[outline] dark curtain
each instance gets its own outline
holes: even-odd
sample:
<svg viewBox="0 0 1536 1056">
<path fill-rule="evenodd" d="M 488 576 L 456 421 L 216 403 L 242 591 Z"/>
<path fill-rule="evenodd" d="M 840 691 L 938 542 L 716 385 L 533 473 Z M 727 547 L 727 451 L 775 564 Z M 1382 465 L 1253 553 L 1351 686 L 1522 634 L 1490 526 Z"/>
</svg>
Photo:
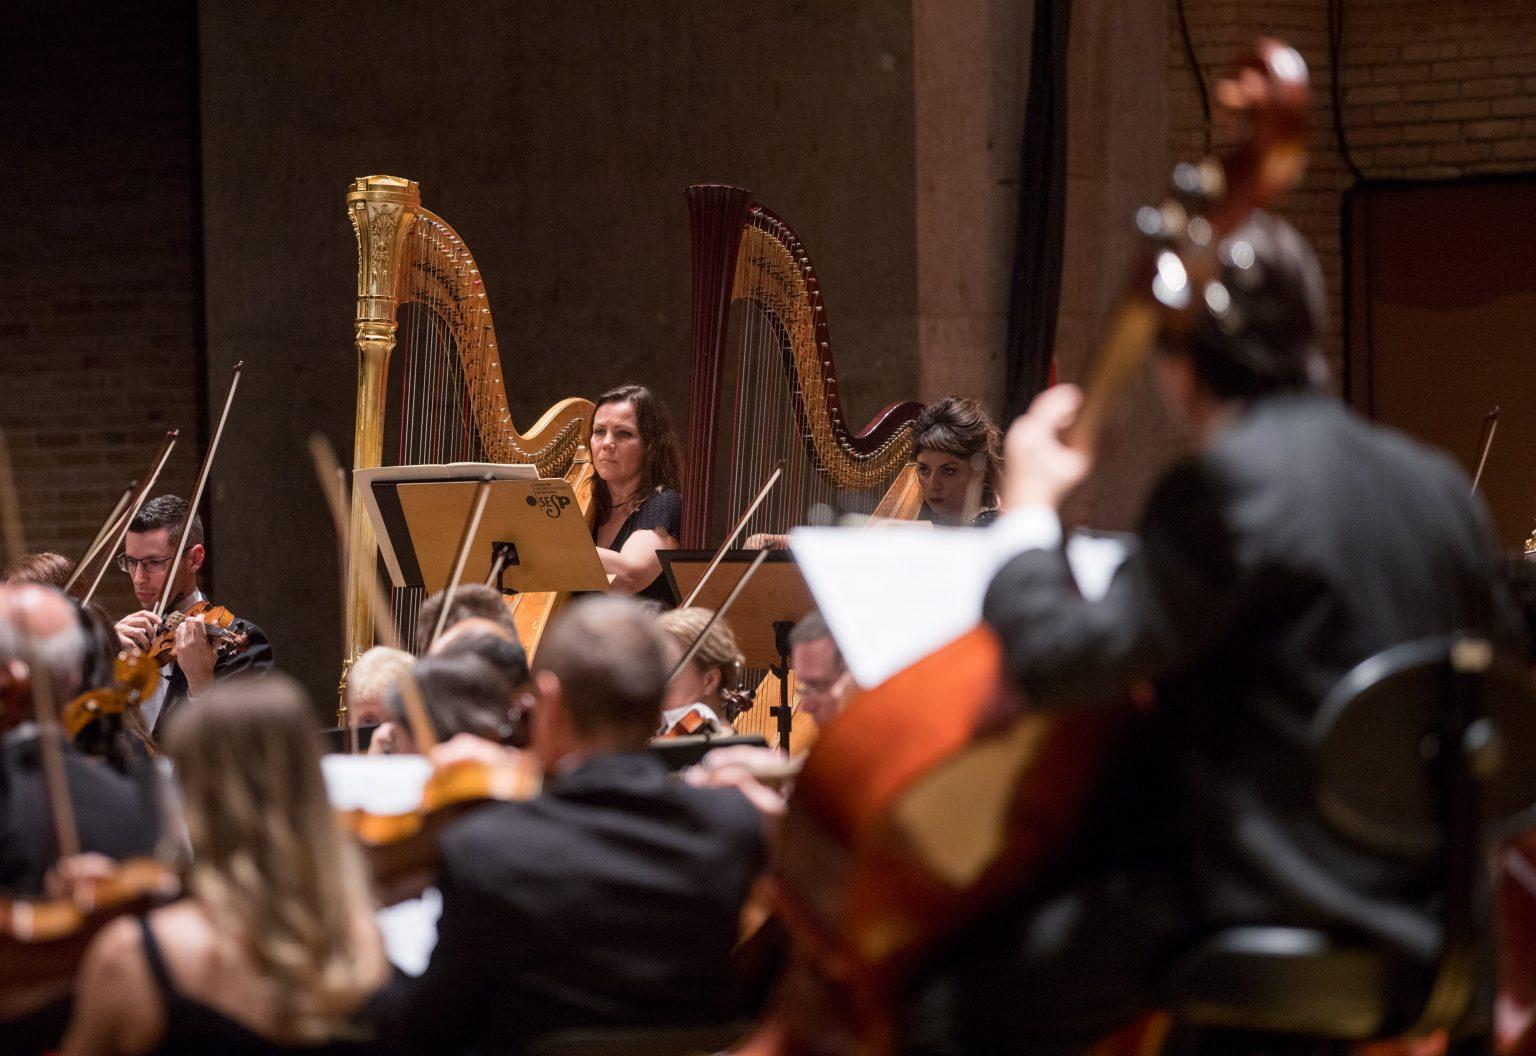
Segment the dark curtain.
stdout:
<svg viewBox="0 0 1536 1056">
<path fill-rule="evenodd" d="M 1064 235 L 1067 140 L 1067 69 L 1071 0 L 1035 0 L 1029 82 L 1022 147 L 1017 231 L 1011 281 L 1005 364 L 1004 422 L 1027 409 L 1032 398 L 1047 385 L 1053 354 L 1060 290 Z"/>
</svg>

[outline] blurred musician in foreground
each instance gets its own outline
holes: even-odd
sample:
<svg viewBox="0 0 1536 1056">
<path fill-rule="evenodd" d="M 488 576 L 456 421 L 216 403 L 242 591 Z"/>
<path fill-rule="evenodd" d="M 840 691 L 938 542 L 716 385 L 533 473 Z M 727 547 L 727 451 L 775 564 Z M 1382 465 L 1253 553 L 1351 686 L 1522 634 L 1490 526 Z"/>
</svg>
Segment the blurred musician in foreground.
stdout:
<svg viewBox="0 0 1536 1056">
<path fill-rule="evenodd" d="M 42 894 L 45 874 L 55 857 L 55 841 L 42 770 L 38 728 L 34 721 L 32 679 L 46 676 L 56 707 L 73 698 L 80 689 L 89 642 L 77 607 L 55 587 L 0 586 L 0 733 L 4 737 L 0 776 L 0 891 L 32 897 Z M 66 779 L 82 849 L 121 859 L 151 852 L 158 838 L 159 824 L 151 774 L 120 761 L 118 766 L 87 758 L 71 741 L 63 744 Z M 34 649 L 41 672 L 29 671 Z"/>
<path fill-rule="evenodd" d="M 132 520 L 117 565 L 130 576 L 140 610 L 119 620 L 116 626 L 123 647 L 148 648 L 162 622 L 151 612 L 164 590 L 188 510 L 186 499 L 164 494 L 146 503 Z M 240 672 L 270 669 L 273 660 L 269 642 L 259 627 L 247 620 L 237 618 L 230 628 L 249 637 L 248 647 L 231 656 L 221 657 L 203 630 L 201 617 L 189 617 L 176 631 L 177 657 L 161 667 L 161 683 L 154 696 L 141 705 L 146 723 L 157 736 L 164 732 L 164 721 L 187 699 L 210 691 L 215 681 Z M 196 584 L 197 573 L 207 559 L 202 520 L 194 514 L 187 526 L 187 544 L 166 611 L 186 610 L 206 598 Z"/>
<path fill-rule="evenodd" d="M 80 609 L 56 588 L 34 585 L 0 585 L 0 748 L 0 896 L 32 900 L 44 896 L 46 876 L 57 860 L 58 850 L 43 764 L 41 737 L 35 721 L 34 685 L 45 679 L 56 705 L 72 698 L 84 683 L 82 673 L 89 645 Z M 159 817 L 152 771 L 120 754 L 111 761 L 90 759 L 71 741 L 64 742 L 62 753 L 69 804 L 82 852 L 122 859 L 151 853 L 159 838 Z M 70 978 L 44 968 L 31 984 L 0 988 L 0 1053 L 47 1051 L 56 1046 L 69 1016 Z"/>
<path fill-rule="evenodd" d="M 1091 831 L 1078 844 L 1067 876 L 974 928 L 913 1009 L 911 1052 L 1075 1052 L 1145 1008 L 1159 974 L 1203 932 L 1230 924 L 1314 926 L 1374 941 L 1409 965 L 1424 965 L 1421 936 L 1436 931 L 1434 865 L 1380 860 L 1341 840 L 1315 815 L 1309 723 L 1327 692 L 1356 664 L 1394 644 L 1462 629 L 1513 644 L 1520 634 L 1512 608 L 1493 578 L 1497 555 L 1487 515 L 1453 460 L 1360 419 L 1321 389 L 1324 300 L 1319 266 L 1298 234 L 1278 219 L 1258 212 L 1224 242 L 1222 282 L 1233 301 L 1219 319 L 1205 316 L 1184 339 L 1166 336 L 1153 365 L 1163 399 L 1198 451 L 1163 477 L 1142 515 L 1142 547 L 1123 564 L 1101 601 L 1085 602 L 1073 589 L 1060 550 L 1059 504 L 1090 471 L 1092 458 L 1061 440 L 1081 403 L 1077 389 L 1063 386 L 1044 392 L 1007 436 L 1007 514 L 994 529 L 1033 545 L 1002 568 L 989 589 L 983 612 L 1004 643 L 1006 666 L 1036 708 L 1092 707 L 1150 680 L 1158 693 L 1140 748 L 1145 771 L 1123 802 L 1113 836 Z"/>
<path fill-rule="evenodd" d="M 922 518 L 943 525 L 988 524 L 996 517 L 1001 466 L 1002 434 L 976 398 L 949 396 L 926 407 L 915 421 L 913 455 L 923 493 L 924 506 Z"/>
<path fill-rule="evenodd" d="M 363 652 L 347 669 L 346 686 L 347 718 L 351 727 L 376 726 L 390 720 L 387 700 L 389 691 L 403 673 L 411 668 L 416 660 L 409 652 L 384 646 L 375 646 Z"/>
<path fill-rule="evenodd" d="M 596 596 L 576 601 L 551 627 L 537 656 L 533 746 L 547 767 L 543 793 L 528 802 L 489 804 L 449 826 L 441 838 L 439 939 L 423 976 L 395 986 L 379 1006 L 393 1037 L 409 1049 L 438 1053 L 514 1053 L 539 1034 L 575 1026 L 709 1023 L 731 1020 L 729 963 L 742 902 L 763 864 L 763 827 L 751 805 L 733 790 L 695 789 L 673 778 L 645 746 L 654 729 L 668 670 L 668 646 L 649 614 L 629 600 Z M 438 749 L 439 754 L 488 748 L 461 738 Z"/>
<path fill-rule="evenodd" d="M 362 862 L 352 843 L 339 831 L 322 780 L 311 707 L 296 683 L 277 675 L 219 686 L 171 728 L 166 747 L 174 762 L 192 855 L 188 898 L 139 918 L 118 918 L 94 939 L 79 973 L 76 1006 L 63 1051 L 70 1056 L 109 1053 L 361 1053 L 374 1051 L 355 1016 L 388 975 Z"/>
<path fill-rule="evenodd" d="M 674 603 L 662 574 L 657 551 L 676 548 L 681 526 L 680 449 L 666 409 L 647 387 L 628 384 L 603 393 L 595 403 L 590 444 L 594 470 L 595 539 L 605 572 L 613 576 L 609 593 L 637 595 L 667 604 Z"/>
<path fill-rule="evenodd" d="M 741 686 L 745 660 L 730 625 L 722 618 L 711 627 L 691 659 L 670 681 L 663 701 L 662 726 L 670 728 L 693 708 L 705 709 L 701 716 L 714 725 L 708 732 L 727 731 L 736 714 L 751 704 L 751 694 Z M 658 625 L 676 647 L 668 653 L 674 666 L 703 631 L 713 616 L 712 610 L 696 607 L 666 611 L 658 617 Z"/>
<path fill-rule="evenodd" d="M 32 583 L 53 586 L 62 589 L 74 571 L 74 563 L 62 554 L 48 551 L 27 554 L 20 560 L 6 567 L 0 575 L 0 581 L 12 584 Z"/>
<path fill-rule="evenodd" d="M 445 740 L 462 732 L 500 743 L 510 734 L 508 712 L 512 697 L 512 687 L 488 662 L 475 655 L 458 655 L 447 657 L 429 657 L 416 662 L 412 671 L 436 736 Z M 414 754 L 420 751 L 412 736 L 397 681 L 386 692 L 386 720 L 374 733 L 369 743 L 368 754 Z"/>
</svg>

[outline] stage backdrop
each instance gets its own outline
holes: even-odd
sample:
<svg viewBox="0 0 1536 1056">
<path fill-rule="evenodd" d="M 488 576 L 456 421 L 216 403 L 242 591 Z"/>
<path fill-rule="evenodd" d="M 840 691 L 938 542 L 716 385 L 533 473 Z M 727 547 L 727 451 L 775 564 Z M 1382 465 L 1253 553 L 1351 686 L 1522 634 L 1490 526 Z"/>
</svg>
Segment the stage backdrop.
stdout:
<svg viewBox="0 0 1536 1056">
<path fill-rule="evenodd" d="M 515 422 L 525 428 L 554 400 L 635 380 L 653 385 L 685 429 L 689 300 L 687 216 L 681 191 L 692 181 L 743 183 L 797 228 L 821 274 L 847 401 L 856 419 L 917 390 L 911 10 L 906 3 L 780 4 L 762 11 L 707 1 L 639 6 L 558 0 L 496 5 L 453 0 L 427 7 L 388 0 L 358 13 L 331 5 L 262 5 L 206 0 L 199 7 L 209 389 L 216 400 L 232 362 L 244 359 L 247 371 L 211 501 L 222 545 L 215 573 L 222 597 L 270 631 L 279 660 L 322 696 L 334 692 L 340 649 L 334 546 L 305 452 L 305 437 L 317 429 L 331 437 L 349 465 L 355 386 L 355 248 L 342 197 L 354 177 L 383 172 L 421 181 L 424 204 L 457 228 L 481 265 L 496 323 Z"/>
<path fill-rule="evenodd" d="M 1512 177 L 1437 183 L 1366 184 L 1352 192 L 1346 205 L 1348 267 L 1346 385 L 1352 404 L 1376 419 L 1448 451 L 1473 473 L 1482 420 L 1496 405 L 1502 412 L 1481 485 L 1503 547 L 1516 548 L 1536 527 L 1536 492 L 1531 468 L 1536 465 L 1536 371 L 1536 177 Z"/>
</svg>

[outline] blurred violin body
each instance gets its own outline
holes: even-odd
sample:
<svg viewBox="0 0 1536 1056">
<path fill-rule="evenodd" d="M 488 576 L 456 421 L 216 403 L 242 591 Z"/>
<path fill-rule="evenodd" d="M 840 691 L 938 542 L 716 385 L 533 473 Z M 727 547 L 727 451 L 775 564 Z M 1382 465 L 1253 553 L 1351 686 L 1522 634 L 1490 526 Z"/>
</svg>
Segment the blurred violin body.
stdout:
<svg viewBox="0 0 1536 1056">
<path fill-rule="evenodd" d="M 494 763 L 477 759 L 461 759 L 435 768 L 424 786 L 419 806 L 400 814 L 380 814 L 361 809 L 338 810 L 339 822 L 361 842 L 381 899 L 388 905 L 418 895 L 432 880 L 438 861 L 438 837 L 443 827 L 477 804 L 528 800 L 537 795 L 542 787 L 542 767 L 535 757 L 522 752 L 508 752 Z"/>
<path fill-rule="evenodd" d="M 216 652 L 221 659 L 239 654 L 249 648 L 250 640 L 247 634 L 230 629 L 236 618 L 228 609 L 205 600 L 198 602 L 186 611 L 174 611 L 166 615 L 159 629 L 144 652 L 159 667 L 175 659 L 177 654 L 176 635 L 178 629 L 189 617 L 202 616 L 208 637 L 216 641 Z"/>
<path fill-rule="evenodd" d="M 72 738 L 77 738 L 90 724 L 109 716 L 119 716 L 130 707 L 138 705 L 154 693 L 160 681 L 158 666 L 148 654 L 131 651 L 119 652 L 114 662 L 114 680 L 112 685 L 90 689 L 65 705 L 61 715 L 61 723 Z"/>
<path fill-rule="evenodd" d="M 179 876 L 159 863 L 145 858 L 115 863 L 110 875 L 77 884 L 73 898 L 39 899 L 0 899 L 0 1019 L 26 1014 L 68 994 L 80 961 L 93 937 L 112 919 L 125 913 L 141 913 L 180 896 Z"/>
</svg>

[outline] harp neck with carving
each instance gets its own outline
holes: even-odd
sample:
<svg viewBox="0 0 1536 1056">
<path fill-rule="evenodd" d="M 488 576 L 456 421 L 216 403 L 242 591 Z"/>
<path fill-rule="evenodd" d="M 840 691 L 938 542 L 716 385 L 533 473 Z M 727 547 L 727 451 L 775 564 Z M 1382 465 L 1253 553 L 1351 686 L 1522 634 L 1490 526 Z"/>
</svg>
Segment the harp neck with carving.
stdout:
<svg viewBox="0 0 1536 1056">
<path fill-rule="evenodd" d="M 712 535 L 742 512 L 776 461 L 785 460 L 785 479 L 744 530 L 746 534 L 784 531 L 806 521 L 817 503 L 837 513 L 852 511 L 901 514 L 918 490 L 909 479 L 913 421 L 923 408 L 916 401 L 890 404 L 859 432 L 849 426 L 840 395 L 819 279 L 802 243 L 787 223 L 735 186 L 704 184 L 687 189 L 692 231 L 692 362 L 682 544 L 693 549 L 708 546 Z M 728 355 L 733 305 L 738 305 L 736 354 Z M 721 422 L 721 403 L 732 399 L 729 421 Z"/>
<path fill-rule="evenodd" d="M 484 282 L 470 250 L 450 225 L 423 207 L 417 182 L 390 176 L 372 176 L 355 180 L 347 193 L 347 207 L 359 248 L 356 335 L 359 366 L 353 468 L 397 464 L 437 464 L 455 461 L 485 461 L 536 465 L 542 476 L 566 476 L 588 510 L 591 468 L 586 448 L 592 410 L 589 400 L 568 397 L 551 406 L 526 434 L 512 423 L 498 347 Z M 349 660 L 372 644 L 373 630 L 364 578 L 377 574 L 377 541 L 359 495 L 352 495 L 347 598 Z M 515 616 L 530 651 L 559 600 L 552 595 L 519 595 Z M 421 588 L 393 590 L 394 617 L 403 642 L 412 642 Z"/>
</svg>

